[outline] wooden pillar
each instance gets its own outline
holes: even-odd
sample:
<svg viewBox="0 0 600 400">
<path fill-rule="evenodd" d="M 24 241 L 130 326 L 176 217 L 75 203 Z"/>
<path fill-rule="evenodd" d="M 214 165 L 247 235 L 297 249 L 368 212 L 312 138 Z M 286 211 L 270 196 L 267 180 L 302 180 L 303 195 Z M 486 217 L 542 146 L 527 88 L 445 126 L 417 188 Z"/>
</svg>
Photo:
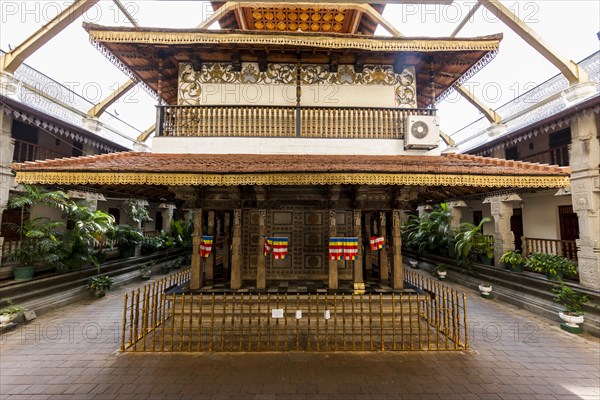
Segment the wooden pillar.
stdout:
<svg viewBox="0 0 600 400">
<path fill-rule="evenodd" d="M 379 262 L 380 282 L 388 282 L 389 276 L 389 264 L 387 251 L 388 243 L 385 243 L 385 245 L 379 252 Z M 386 216 L 385 212 L 380 212 L 380 227 L 379 234 L 388 240 L 386 234 L 387 230 L 386 225 Z"/>
<path fill-rule="evenodd" d="M 259 212 L 259 236 L 258 245 L 257 272 L 256 281 L 257 289 L 266 289 L 266 259 L 264 255 L 264 251 L 265 237 L 267 233 L 266 224 L 266 210 L 262 208 Z"/>
<path fill-rule="evenodd" d="M 206 260 L 205 275 L 205 280 L 214 280 L 215 252 L 216 237 L 215 228 L 215 211 L 209 211 L 208 214 L 207 227 L 207 231 L 208 229 L 207 235 L 213 235 L 213 250 L 207 258 Z"/>
<path fill-rule="evenodd" d="M 192 261 L 190 279 L 190 289 L 199 289 L 203 286 L 204 280 L 202 266 L 202 257 L 200 257 L 199 250 L 202 233 L 203 223 L 203 210 L 200 208 L 194 209 L 193 224 L 194 227 L 193 232 L 193 240 Z"/>
<path fill-rule="evenodd" d="M 242 243 L 241 239 L 242 235 L 242 209 L 235 209 L 233 212 L 233 233 L 231 249 L 232 250 L 231 273 L 230 284 L 232 289 L 240 289 L 242 284 L 241 273 L 242 275 Z"/>
<path fill-rule="evenodd" d="M 363 240 L 362 229 L 361 224 L 362 214 L 360 210 L 353 210 L 353 230 L 354 234 L 358 239 L 358 244 L 359 246 L 357 259 L 354 261 L 353 272 L 354 283 L 364 283 L 363 270 L 363 264 L 362 262 L 363 258 L 362 254 L 363 246 Z"/>
<path fill-rule="evenodd" d="M 231 234 L 230 229 L 230 213 L 226 212 L 223 216 L 223 257 L 223 268 L 225 271 L 230 269 L 230 246 L 231 242 L 230 235 Z"/>
<path fill-rule="evenodd" d="M 402 244 L 401 233 L 401 211 L 396 209 L 392 211 L 392 218 L 393 222 L 392 231 L 392 245 L 393 259 L 392 282 L 392 288 L 397 290 L 399 289 L 403 289 L 403 266 L 401 248 Z"/>
<path fill-rule="evenodd" d="M 338 260 L 333 260 L 329 259 L 329 289 L 338 289 Z M 336 210 L 329 210 L 329 237 L 335 237 L 337 234 L 336 224 L 337 214 Z"/>
<path fill-rule="evenodd" d="M 371 276 L 372 266 L 372 253 L 370 245 L 365 248 L 365 267 L 367 276 Z M 371 218 L 371 214 L 366 212 L 365 217 L 365 233 L 368 241 L 372 235 Z"/>
</svg>

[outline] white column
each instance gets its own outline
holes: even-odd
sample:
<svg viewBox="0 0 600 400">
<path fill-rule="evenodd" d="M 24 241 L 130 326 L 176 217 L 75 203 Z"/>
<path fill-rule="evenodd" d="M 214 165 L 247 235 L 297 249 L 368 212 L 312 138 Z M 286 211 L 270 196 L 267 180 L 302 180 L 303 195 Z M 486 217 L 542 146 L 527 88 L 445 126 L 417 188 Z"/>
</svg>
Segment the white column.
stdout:
<svg viewBox="0 0 600 400">
<path fill-rule="evenodd" d="M 496 263 L 506 251 L 515 249 L 514 235 L 511 229 L 510 221 L 513 214 L 513 202 L 520 202 L 522 201 L 521 197 L 515 194 L 508 195 L 489 197 L 483 201 L 484 204 L 489 203 L 491 207 L 491 213 L 494 219 L 494 258 Z"/>
</svg>

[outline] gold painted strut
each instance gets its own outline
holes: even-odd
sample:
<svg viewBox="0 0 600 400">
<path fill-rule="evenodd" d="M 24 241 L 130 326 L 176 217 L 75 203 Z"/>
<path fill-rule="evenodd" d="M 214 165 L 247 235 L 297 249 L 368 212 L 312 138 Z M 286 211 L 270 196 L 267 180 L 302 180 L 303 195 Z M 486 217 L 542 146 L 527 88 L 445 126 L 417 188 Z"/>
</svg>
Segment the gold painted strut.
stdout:
<svg viewBox="0 0 600 400">
<path fill-rule="evenodd" d="M 528 175 L 523 176 L 511 175 L 430 174 L 353 173 L 275 173 L 253 174 L 222 174 L 123 172 L 52 172 L 18 171 L 15 178 L 18 183 L 39 184 L 99 184 L 127 185 L 214 186 L 260 185 L 333 185 L 340 184 L 446 186 L 534 188 L 554 188 L 569 187 L 570 181 L 568 176 Z"/>
</svg>

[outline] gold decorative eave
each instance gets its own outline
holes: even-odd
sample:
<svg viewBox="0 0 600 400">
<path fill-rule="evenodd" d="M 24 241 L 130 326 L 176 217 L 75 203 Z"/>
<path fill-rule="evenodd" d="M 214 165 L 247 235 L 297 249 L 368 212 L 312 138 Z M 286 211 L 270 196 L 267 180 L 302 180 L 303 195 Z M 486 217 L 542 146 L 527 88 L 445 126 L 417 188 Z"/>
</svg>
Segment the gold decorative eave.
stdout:
<svg viewBox="0 0 600 400">
<path fill-rule="evenodd" d="M 363 185 L 402 185 L 425 186 L 452 186 L 498 188 L 557 188 L 570 187 L 569 176 L 527 175 L 483 175 L 449 174 L 402 174 L 360 173 L 274 173 L 252 174 L 204 174 L 194 173 L 102 172 L 48 172 L 22 171 L 15 174 L 17 183 L 40 184 L 83 185 L 157 185 L 180 186 L 226 186 L 249 185 L 338 185 L 342 184 Z"/>
<path fill-rule="evenodd" d="M 249 45 L 286 46 L 335 49 L 352 49 L 378 52 L 382 51 L 393 52 L 416 51 L 424 52 L 455 51 L 497 51 L 503 35 L 496 35 L 478 38 L 461 39 L 447 38 L 368 38 L 353 36 L 285 33 L 271 34 L 254 31 L 250 34 L 233 31 L 212 31 L 206 30 L 198 31 L 154 30 L 114 30 L 96 29 L 89 27 L 88 32 L 92 41 L 103 43 L 136 43 L 158 45 L 222 45 L 226 44 L 239 45 Z"/>
</svg>

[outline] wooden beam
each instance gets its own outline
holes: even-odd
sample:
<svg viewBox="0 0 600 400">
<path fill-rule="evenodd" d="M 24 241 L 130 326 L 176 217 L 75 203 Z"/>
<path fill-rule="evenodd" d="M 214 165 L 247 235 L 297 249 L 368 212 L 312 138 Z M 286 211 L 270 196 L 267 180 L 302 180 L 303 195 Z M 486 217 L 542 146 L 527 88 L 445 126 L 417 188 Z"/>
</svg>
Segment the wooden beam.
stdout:
<svg viewBox="0 0 600 400">
<path fill-rule="evenodd" d="M 96 4 L 100 0 L 76 0 L 76 1 L 35 32 L 13 50 L 5 54 L 0 57 L 0 72 L 7 72 L 12 73 L 30 56 L 59 33 Z"/>
<path fill-rule="evenodd" d="M 456 84 L 454 87 L 456 88 L 457 92 L 461 94 L 465 99 L 483 113 L 486 118 L 492 123 L 500 123 L 502 120 L 501 116 L 494 111 L 477 98 L 476 98 L 474 94 L 461 84 Z"/>
<path fill-rule="evenodd" d="M 481 5 L 480 3 L 476 3 L 467 14 L 464 18 L 458 25 L 455 30 L 451 33 L 450 37 L 452 38 L 456 37 L 466 24 L 474 15 L 477 11 Z"/>
<path fill-rule="evenodd" d="M 103 100 L 93 106 L 87 113 L 89 117 L 95 118 L 99 117 L 103 113 L 104 113 L 109 106 L 113 104 L 128 91 L 134 87 L 137 83 L 137 81 L 133 79 L 129 79 L 128 81 L 123 84 L 116 90 Z"/>
<path fill-rule="evenodd" d="M 155 132 L 156 128 L 156 124 L 153 124 L 153 125 L 138 136 L 136 140 L 139 142 L 144 142 L 149 138 L 151 134 Z"/>
<path fill-rule="evenodd" d="M 139 25 L 135 19 L 133 17 L 127 10 L 123 5 L 120 0 L 113 0 L 113 1 L 119 9 L 125 16 L 134 27 L 139 27 Z"/>
<path fill-rule="evenodd" d="M 523 39 L 527 43 L 557 68 L 558 68 L 568 81 L 572 85 L 588 81 L 587 73 L 577 65 L 574 61 L 565 59 L 560 55 L 545 42 L 542 37 L 523 21 L 516 16 L 510 9 L 505 6 L 498 0 L 478 0 L 479 3 L 489 10 L 506 25 Z"/>
</svg>

